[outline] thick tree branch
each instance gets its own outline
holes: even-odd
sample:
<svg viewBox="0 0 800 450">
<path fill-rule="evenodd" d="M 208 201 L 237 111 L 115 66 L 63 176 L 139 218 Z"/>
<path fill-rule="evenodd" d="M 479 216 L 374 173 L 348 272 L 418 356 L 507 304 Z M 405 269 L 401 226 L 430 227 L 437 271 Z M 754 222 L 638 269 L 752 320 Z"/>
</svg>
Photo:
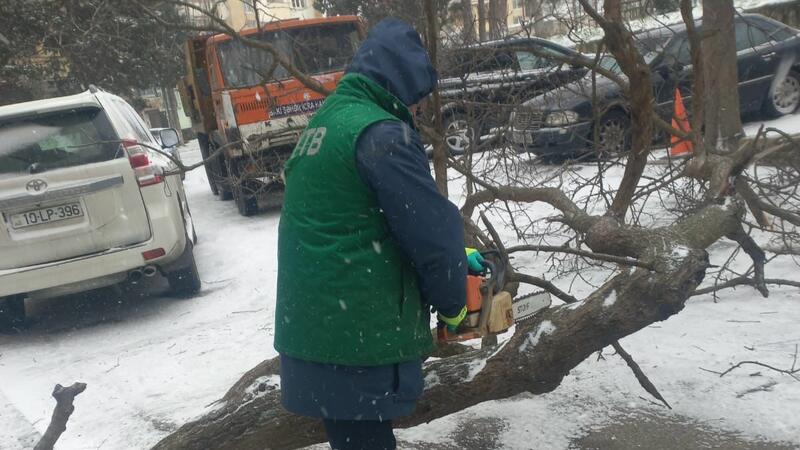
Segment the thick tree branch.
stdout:
<svg viewBox="0 0 800 450">
<path fill-rule="evenodd" d="M 586 251 L 565 246 L 526 245 L 520 245 L 508 248 L 508 254 L 525 251 L 540 252 L 550 252 L 571 254 L 595 260 L 609 262 L 627 266 L 632 266 L 644 268 L 654 271 L 654 267 L 650 264 L 645 263 L 632 258 L 609 255 Z"/>
</svg>

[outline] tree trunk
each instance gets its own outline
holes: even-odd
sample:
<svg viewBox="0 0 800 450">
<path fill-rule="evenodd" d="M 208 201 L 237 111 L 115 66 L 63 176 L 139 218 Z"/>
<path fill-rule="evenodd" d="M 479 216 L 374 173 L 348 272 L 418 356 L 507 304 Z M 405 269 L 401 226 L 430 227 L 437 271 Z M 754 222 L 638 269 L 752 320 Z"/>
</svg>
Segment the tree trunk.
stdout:
<svg viewBox="0 0 800 450">
<path fill-rule="evenodd" d="M 732 0 L 703 0 L 703 28 L 702 53 L 704 57 L 704 107 L 705 123 L 704 140 L 706 145 L 726 153 L 735 150 L 743 130 L 740 116 L 736 46 L 731 43 L 736 42 L 734 26 L 734 17 L 735 13 Z"/>
<path fill-rule="evenodd" d="M 485 0 L 478 0 L 478 38 L 480 42 L 484 42 L 486 39 L 486 9 Z"/>
<path fill-rule="evenodd" d="M 439 93 L 438 87 L 435 87 L 431 97 L 433 117 L 434 138 L 432 139 L 434 176 L 440 193 L 444 196 L 448 198 L 447 169 L 447 163 L 448 149 L 443 138 L 444 135 L 443 130 L 441 110 L 441 99 Z M 436 14 L 438 4 L 438 0 L 425 0 L 424 4 L 427 23 L 427 43 L 429 55 L 435 67 L 437 67 L 439 27 Z"/>
<path fill-rule="evenodd" d="M 471 2 L 471 0 L 461 0 L 462 16 L 462 20 L 463 24 L 462 33 L 463 44 L 467 45 L 473 43 L 475 39 L 475 26 Z"/>
<path fill-rule="evenodd" d="M 173 90 L 169 87 L 162 87 L 162 97 L 164 101 L 164 105 L 166 112 L 169 127 L 176 129 L 178 132 L 179 139 L 181 144 L 183 143 L 183 139 L 180 122 L 178 115 L 177 106 Z"/>
<path fill-rule="evenodd" d="M 489 28 L 489 35 L 490 39 L 501 39 L 504 35 L 507 28 L 507 15 L 506 10 L 507 4 L 505 0 L 489 0 L 489 10 L 488 14 Z"/>
</svg>

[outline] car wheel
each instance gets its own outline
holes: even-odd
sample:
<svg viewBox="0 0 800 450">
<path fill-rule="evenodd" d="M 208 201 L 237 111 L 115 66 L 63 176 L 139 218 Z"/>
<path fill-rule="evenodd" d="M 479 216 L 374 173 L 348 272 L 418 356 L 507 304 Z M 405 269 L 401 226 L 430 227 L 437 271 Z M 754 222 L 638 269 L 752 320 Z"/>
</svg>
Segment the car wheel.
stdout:
<svg viewBox="0 0 800 450">
<path fill-rule="evenodd" d="M 234 197 L 234 193 L 226 187 L 222 185 L 217 185 L 217 187 L 221 201 L 228 201 L 233 199 Z"/>
<path fill-rule="evenodd" d="M 201 282 L 197 268 L 195 258 L 193 252 L 193 245 L 187 236 L 186 245 L 190 246 L 189 253 L 190 251 L 189 263 L 184 267 L 166 274 L 167 279 L 169 284 L 171 293 L 177 296 L 190 296 L 195 294 L 201 290 Z"/>
<path fill-rule="evenodd" d="M 13 329 L 22 326 L 25 322 L 26 312 L 25 314 L 24 295 L 15 295 L 0 300 L 0 331 Z"/>
<path fill-rule="evenodd" d="M 446 117 L 444 122 L 445 134 L 445 141 L 451 155 L 463 155 L 470 146 L 476 142 L 476 133 L 473 127 L 470 126 L 467 116 L 461 113 L 457 113 Z"/>
<path fill-rule="evenodd" d="M 259 210 L 257 199 L 257 197 L 246 181 L 240 183 L 236 183 L 233 196 L 239 213 L 243 216 L 251 216 L 257 214 Z"/>
<path fill-rule="evenodd" d="M 630 150 L 630 120 L 627 115 L 619 111 L 612 111 L 601 118 L 597 126 L 596 135 L 597 141 L 594 146 L 596 155 L 601 158 L 622 154 Z"/>
<path fill-rule="evenodd" d="M 797 71 L 791 70 L 780 84 L 770 89 L 770 95 L 765 104 L 765 112 L 772 117 L 778 117 L 793 113 L 800 107 L 800 75 Z"/>
</svg>

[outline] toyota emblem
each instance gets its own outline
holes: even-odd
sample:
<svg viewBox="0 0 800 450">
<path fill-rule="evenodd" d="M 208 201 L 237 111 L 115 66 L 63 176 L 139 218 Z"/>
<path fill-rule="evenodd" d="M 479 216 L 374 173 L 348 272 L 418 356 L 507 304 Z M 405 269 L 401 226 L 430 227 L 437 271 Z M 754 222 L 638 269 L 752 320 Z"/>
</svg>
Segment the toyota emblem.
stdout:
<svg viewBox="0 0 800 450">
<path fill-rule="evenodd" d="M 41 193 L 45 191 L 48 187 L 47 183 L 43 180 L 39 179 L 35 179 L 30 181 L 26 184 L 26 191 L 33 193 Z"/>
</svg>

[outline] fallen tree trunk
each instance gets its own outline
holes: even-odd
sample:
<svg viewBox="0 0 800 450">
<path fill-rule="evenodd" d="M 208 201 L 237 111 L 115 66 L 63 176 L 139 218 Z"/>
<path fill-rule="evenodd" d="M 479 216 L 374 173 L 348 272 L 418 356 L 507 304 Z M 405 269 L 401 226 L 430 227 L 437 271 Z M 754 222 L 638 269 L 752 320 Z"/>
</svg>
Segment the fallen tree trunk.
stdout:
<svg viewBox="0 0 800 450">
<path fill-rule="evenodd" d="M 596 251 L 643 259 L 654 267 L 654 271 L 643 268 L 620 274 L 612 282 L 614 290 L 600 289 L 583 301 L 550 309 L 518 326 L 513 336 L 500 347 L 482 349 L 430 362 L 425 365 L 426 389 L 413 415 L 397 422 L 397 427 L 411 427 L 453 413 L 485 401 L 506 398 L 525 392 L 539 394 L 553 391 L 571 370 L 593 353 L 655 322 L 665 320 L 678 312 L 703 279 L 709 261 L 704 248 L 729 232 L 729 227 L 737 223 L 742 208 L 732 203 L 727 206 L 710 206 L 671 227 L 649 230 L 614 225 L 611 218 L 583 217 L 581 224 L 588 226 L 586 243 Z M 266 361 L 243 376 L 220 401 L 218 407 L 204 416 L 183 426 L 157 444 L 155 449 L 286 449 L 303 447 L 326 440 L 319 421 L 292 415 L 281 408 L 278 384 L 279 363 L 274 359 Z"/>
</svg>

